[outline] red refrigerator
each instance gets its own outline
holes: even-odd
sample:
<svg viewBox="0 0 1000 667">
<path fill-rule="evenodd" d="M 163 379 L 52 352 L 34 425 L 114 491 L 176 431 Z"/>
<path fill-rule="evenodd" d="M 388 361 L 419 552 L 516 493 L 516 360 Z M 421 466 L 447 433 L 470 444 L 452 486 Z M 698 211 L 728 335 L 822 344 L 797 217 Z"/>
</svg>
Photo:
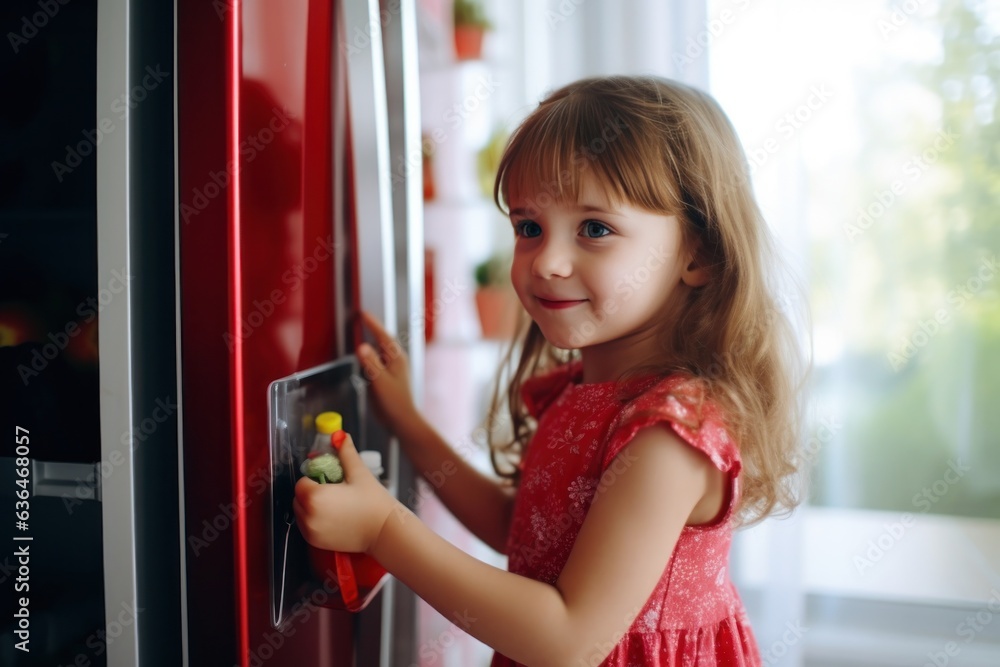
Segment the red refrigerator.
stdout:
<svg viewBox="0 0 1000 667">
<path fill-rule="evenodd" d="M 5 389 L 4 428 L 27 430 L 33 444 L 24 458 L 11 437 L 2 447 L 4 467 L 28 458 L 34 560 L 29 653 L 18 648 L 17 600 L 0 626 L 0 663 L 14 665 L 411 665 L 415 659 L 416 599 L 389 576 L 361 612 L 342 610 L 342 581 L 320 581 L 309 573 L 301 538 L 287 520 L 293 470 L 318 405 L 340 410 L 363 448 L 382 452 L 387 488 L 405 499 L 414 474 L 366 407 L 366 385 L 351 355 L 362 334 L 354 315 L 368 309 L 398 334 L 412 357 L 416 378 L 422 371 L 424 301 L 416 28 L 414 0 L 177 0 L 176 4 L 107 0 L 44 4 L 17 1 L 3 26 L 33 34 L 1 75 L 40 101 L 6 126 L 1 168 L 29 185 L 0 186 L 0 255 L 4 280 L 0 300 L 0 349 Z M 2 589 L 15 584 L 1 553 Z M 36 357 L 46 362 L 24 381 Z M 268 395 L 283 386 L 279 408 Z M 276 420 L 290 439 L 275 435 Z"/>
</svg>

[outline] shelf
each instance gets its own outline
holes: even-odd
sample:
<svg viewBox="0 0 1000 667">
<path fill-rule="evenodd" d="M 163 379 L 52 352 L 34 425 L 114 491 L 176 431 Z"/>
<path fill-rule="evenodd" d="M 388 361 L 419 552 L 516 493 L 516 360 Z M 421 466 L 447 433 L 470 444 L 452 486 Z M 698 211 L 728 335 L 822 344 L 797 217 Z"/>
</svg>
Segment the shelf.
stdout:
<svg viewBox="0 0 1000 667">
<path fill-rule="evenodd" d="M 479 198 L 437 198 L 424 201 L 424 211 L 425 215 L 445 214 L 455 212 L 461 212 L 470 210 L 479 211 L 485 210 L 496 214 L 497 217 L 504 218 L 492 199 L 481 197 Z"/>
<path fill-rule="evenodd" d="M 518 93 L 516 65 L 504 52 L 495 57 L 488 48 L 482 59 L 462 60 L 438 58 L 432 66 L 422 59 L 419 71 L 421 98 L 421 132 L 426 136 L 433 172 L 436 198 L 423 203 L 425 246 L 433 251 L 434 284 L 426 296 L 434 312 L 435 339 L 425 345 L 422 412 L 459 455 L 484 474 L 492 475 L 489 452 L 476 432 L 485 419 L 497 371 L 507 348 L 505 341 L 482 339 L 475 301 L 474 267 L 497 250 L 512 246 L 513 236 L 507 218 L 498 210 L 491 196 L 484 196 L 478 180 L 477 155 L 487 145 L 505 107 L 504 100 Z M 475 557 L 504 569 L 507 561 L 472 536 L 435 498 L 429 484 L 418 514 L 438 533 Z M 488 665 L 493 651 L 460 630 L 452 635 L 447 650 L 430 658 L 446 665 Z M 450 622 L 424 604 L 421 608 L 421 637 L 426 645 L 434 645 L 454 629 Z M 435 55 L 440 56 L 453 46 L 449 15 L 444 17 L 447 30 L 438 30 Z"/>
</svg>

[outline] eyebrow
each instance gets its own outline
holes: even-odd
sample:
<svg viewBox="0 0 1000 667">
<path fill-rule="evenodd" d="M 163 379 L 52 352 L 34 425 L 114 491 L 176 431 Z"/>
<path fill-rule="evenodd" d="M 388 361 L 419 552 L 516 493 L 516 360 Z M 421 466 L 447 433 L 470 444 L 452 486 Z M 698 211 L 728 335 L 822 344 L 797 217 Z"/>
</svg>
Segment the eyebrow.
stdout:
<svg viewBox="0 0 1000 667">
<path fill-rule="evenodd" d="M 590 204 L 580 204 L 573 206 L 575 211 L 587 213 L 594 212 L 614 215 L 618 215 L 618 213 L 612 210 Z M 509 215 L 526 216 L 530 209 L 520 208 L 514 208 L 509 210 Z"/>
</svg>

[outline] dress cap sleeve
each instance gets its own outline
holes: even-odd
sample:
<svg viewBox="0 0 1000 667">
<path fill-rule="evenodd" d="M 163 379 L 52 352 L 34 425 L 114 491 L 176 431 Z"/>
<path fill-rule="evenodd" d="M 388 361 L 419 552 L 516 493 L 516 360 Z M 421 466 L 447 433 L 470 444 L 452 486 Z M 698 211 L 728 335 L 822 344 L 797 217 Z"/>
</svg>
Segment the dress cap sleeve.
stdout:
<svg viewBox="0 0 1000 667">
<path fill-rule="evenodd" d="M 572 384 L 580 378 L 582 373 L 582 364 L 578 360 L 573 362 L 559 366 L 549 371 L 530 378 L 521 385 L 521 396 L 530 415 L 538 419 L 551 403 L 555 401 L 568 385 Z"/>
<path fill-rule="evenodd" d="M 672 375 L 659 382 L 629 403 L 612 423 L 601 466 L 602 473 L 641 429 L 659 423 L 667 423 L 681 439 L 707 455 L 714 465 L 735 481 L 741 469 L 740 454 L 735 442 L 730 438 L 718 408 L 706 394 L 704 384 L 696 379 L 680 375 Z"/>
</svg>

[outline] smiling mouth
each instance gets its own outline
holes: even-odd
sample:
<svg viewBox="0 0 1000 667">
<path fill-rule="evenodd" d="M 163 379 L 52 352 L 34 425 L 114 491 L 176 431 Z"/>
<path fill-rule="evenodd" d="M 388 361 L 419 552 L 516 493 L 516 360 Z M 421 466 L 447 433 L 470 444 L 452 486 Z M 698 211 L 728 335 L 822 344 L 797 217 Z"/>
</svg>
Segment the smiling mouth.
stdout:
<svg viewBox="0 0 1000 667">
<path fill-rule="evenodd" d="M 544 307 L 551 309 L 563 309 L 572 307 L 586 302 L 586 300 L 550 300 L 539 297 L 536 297 L 539 303 Z"/>
</svg>

